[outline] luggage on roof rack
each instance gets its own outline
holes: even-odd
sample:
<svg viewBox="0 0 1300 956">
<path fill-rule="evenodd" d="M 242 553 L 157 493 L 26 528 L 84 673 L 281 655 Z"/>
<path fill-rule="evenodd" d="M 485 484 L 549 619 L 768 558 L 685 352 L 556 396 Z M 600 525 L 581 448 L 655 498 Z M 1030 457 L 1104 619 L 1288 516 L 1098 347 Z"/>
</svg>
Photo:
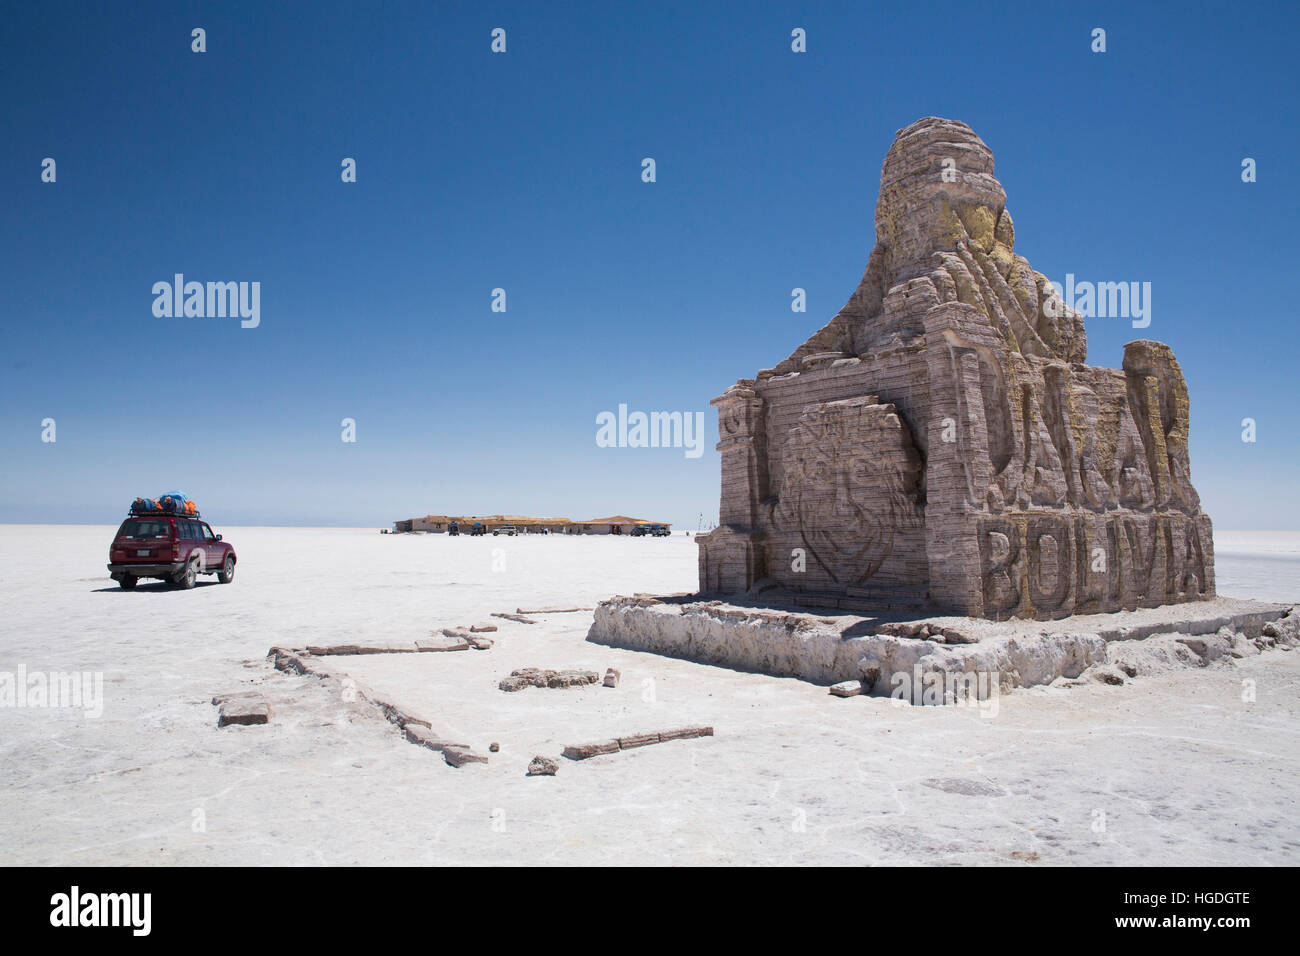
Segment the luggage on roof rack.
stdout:
<svg viewBox="0 0 1300 956">
<path fill-rule="evenodd" d="M 179 492 L 170 492 L 157 499 L 163 513 L 191 516 L 197 513 L 197 508 L 194 502 Z"/>
<path fill-rule="evenodd" d="M 185 496 L 183 492 L 174 491 L 166 493 L 157 499 L 149 498 L 135 498 L 130 507 L 129 513 L 133 515 L 171 515 L 189 517 L 199 517 L 200 513 L 194 501 Z"/>
</svg>

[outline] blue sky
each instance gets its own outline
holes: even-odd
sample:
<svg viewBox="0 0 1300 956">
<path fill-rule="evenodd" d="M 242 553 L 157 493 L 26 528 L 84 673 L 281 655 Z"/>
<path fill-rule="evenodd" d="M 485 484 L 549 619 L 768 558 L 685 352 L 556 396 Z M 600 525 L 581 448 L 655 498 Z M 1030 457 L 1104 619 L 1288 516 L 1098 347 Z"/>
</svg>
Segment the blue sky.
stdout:
<svg viewBox="0 0 1300 956">
<path fill-rule="evenodd" d="M 927 114 L 968 121 L 994 151 L 1022 253 L 1048 277 L 1152 282 L 1153 324 L 1141 332 L 1114 318 L 1088 322 L 1090 363 L 1118 367 L 1124 342 L 1146 336 L 1172 344 L 1192 391 L 1192 476 L 1217 527 L 1300 529 L 1294 372 L 1298 200 L 1290 166 L 1299 154 L 1295 5 L 1101 4 L 531 3 L 223 4 L 6 4 L 0 33 L 3 343 L 0 360 L 0 521 L 116 522 L 130 497 L 183 487 L 216 523 L 376 525 L 421 513 L 633 514 L 690 528 L 717 513 L 716 417 L 707 402 L 736 380 L 778 362 L 833 315 L 855 288 L 871 247 L 880 164 L 896 130 Z M 151 285 L 179 272 L 195 280 L 261 282 L 261 326 L 242 330 L 237 319 L 155 318 Z M 618 408 L 706 412 L 708 450 L 597 448 L 595 417 Z M 808 313 L 791 313 L 790 290 L 807 289 Z M 191 28 L 207 30 L 207 53 L 190 52 Z M 792 28 L 807 30 L 808 53 L 790 52 Z M 506 54 L 489 52 L 492 28 L 507 30 Z M 1107 53 L 1090 52 L 1092 28 L 1107 29 Z M 342 158 L 357 159 L 357 183 L 340 182 Z M 40 182 L 42 158 L 57 160 L 57 183 Z M 641 159 L 656 158 L 657 183 L 641 182 Z M 1241 182 L 1242 158 L 1257 160 L 1258 182 Z M 1242 418 L 1257 420 L 1258 441 L 1241 442 Z M 41 442 L 42 419 L 56 419 L 57 442 Z M 345 417 L 356 419 L 357 442 L 339 440 Z M 489 309 L 496 287 L 507 290 L 507 312 Z"/>
</svg>

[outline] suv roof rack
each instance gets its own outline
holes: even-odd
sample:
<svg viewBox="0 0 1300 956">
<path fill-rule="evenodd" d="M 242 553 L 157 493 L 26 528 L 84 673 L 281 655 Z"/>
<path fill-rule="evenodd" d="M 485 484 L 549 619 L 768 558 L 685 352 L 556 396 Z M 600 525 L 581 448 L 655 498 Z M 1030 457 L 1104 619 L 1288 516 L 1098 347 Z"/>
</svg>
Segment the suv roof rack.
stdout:
<svg viewBox="0 0 1300 956">
<path fill-rule="evenodd" d="M 150 511 L 138 510 L 133 506 L 129 511 L 129 517 L 152 517 L 197 519 L 201 518 L 201 513 L 197 510 L 192 513 L 186 513 L 157 509 Z"/>
</svg>

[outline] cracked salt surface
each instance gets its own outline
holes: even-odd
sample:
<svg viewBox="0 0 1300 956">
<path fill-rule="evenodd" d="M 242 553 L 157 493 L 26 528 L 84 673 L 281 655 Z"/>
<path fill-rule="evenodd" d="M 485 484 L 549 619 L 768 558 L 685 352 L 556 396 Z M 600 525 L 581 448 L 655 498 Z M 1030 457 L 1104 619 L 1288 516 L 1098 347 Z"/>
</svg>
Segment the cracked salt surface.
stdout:
<svg viewBox="0 0 1300 956">
<path fill-rule="evenodd" d="M 106 701 L 98 720 L 71 710 L 0 708 L 0 864 L 729 863 L 1295 864 L 1300 861 L 1300 652 L 1274 651 L 1197 670 L 1174 670 L 1119 686 L 1039 687 L 1004 696 L 993 719 L 973 709 L 900 707 L 883 698 L 831 698 L 823 687 L 587 644 L 591 612 L 539 616 L 536 626 L 502 621 L 492 650 L 332 659 L 328 661 L 484 753 L 493 739 L 503 745 L 488 765 L 451 769 L 437 754 L 405 742 L 396 728 L 318 679 L 275 673 L 263 656 L 270 646 L 416 640 L 443 626 L 468 625 L 515 607 L 588 606 L 614 593 L 690 591 L 695 586 L 695 545 L 690 539 L 392 537 L 353 529 L 222 529 L 242 557 L 235 584 L 169 592 L 149 583 L 128 594 L 89 574 L 103 565 L 112 528 L 0 526 L 0 555 L 8 571 L 0 586 L 0 671 L 103 671 Z M 560 765 L 555 778 L 523 775 L 534 753 L 556 757 L 565 744 L 697 723 L 714 724 L 716 737 L 666 743 Z M 519 666 L 622 670 L 620 686 L 500 692 L 496 681 Z M 212 695 L 256 689 L 272 704 L 270 725 L 217 729 Z M 1277 584 L 1243 595 L 1281 601 L 1300 592 L 1286 565 L 1272 565 Z M 1220 551 L 1220 581 L 1232 580 L 1234 554 Z M 1244 679 L 1255 681 L 1256 702 L 1241 701 Z M 506 570 L 492 572 L 494 547 L 505 551 Z M 330 571 L 302 572 L 301 554 Z"/>
</svg>

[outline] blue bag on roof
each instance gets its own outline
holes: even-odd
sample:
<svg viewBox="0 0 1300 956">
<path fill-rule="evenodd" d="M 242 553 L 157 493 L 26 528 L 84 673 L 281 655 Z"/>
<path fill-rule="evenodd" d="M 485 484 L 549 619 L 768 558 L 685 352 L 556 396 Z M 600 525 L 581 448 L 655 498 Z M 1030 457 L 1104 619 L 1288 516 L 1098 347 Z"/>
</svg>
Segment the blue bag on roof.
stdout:
<svg viewBox="0 0 1300 956">
<path fill-rule="evenodd" d="M 159 505 L 164 512 L 169 514 L 182 515 L 193 517 L 197 517 L 199 513 L 197 506 L 184 492 L 177 490 L 168 492 L 159 498 Z"/>
<path fill-rule="evenodd" d="M 186 503 L 189 499 L 182 491 L 169 491 L 160 496 L 158 500 L 158 504 L 164 512 L 171 514 L 184 514 L 186 511 Z"/>
</svg>

